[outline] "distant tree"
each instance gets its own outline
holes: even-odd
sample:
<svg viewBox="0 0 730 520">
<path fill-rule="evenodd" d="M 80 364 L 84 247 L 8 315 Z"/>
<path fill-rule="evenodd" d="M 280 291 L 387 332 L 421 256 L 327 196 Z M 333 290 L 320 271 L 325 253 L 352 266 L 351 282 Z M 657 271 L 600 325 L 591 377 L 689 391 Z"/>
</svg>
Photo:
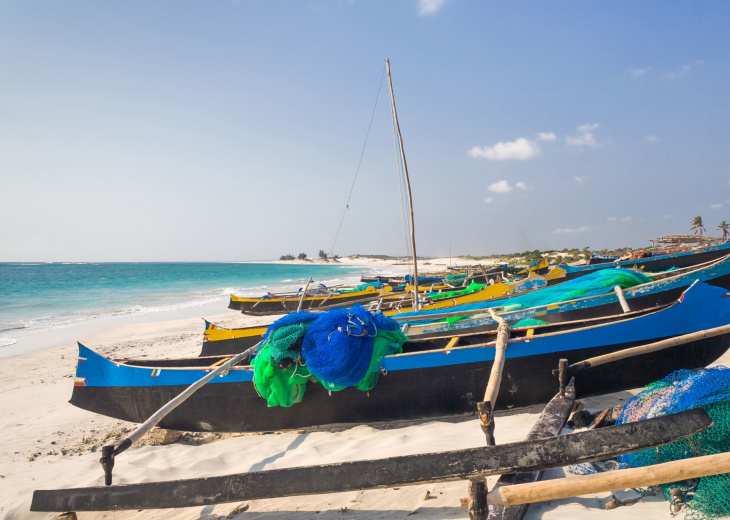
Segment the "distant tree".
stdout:
<svg viewBox="0 0 730 520">
<path fill-rule="evenodd" d="M 320 259 L 327 260 L 328 258 L 328 254 L 323 250 L 319 250 L 319 254 L 318 255 Z"/>
<path fill-rule="evenodd" d="M 721 231 L 723 239 L 727 239 L 729 234 L 730 228 L 730 224 L 729 224 L 724 220 L 722 221 L 721 221 L 717 227 L 717 229 Z"/>
<path fill-rule="evenodd" d="M 307 258 L 307 254 L 302 252 L 301 254 L 300 252 L 297 258 L 299 259 L 297 260 L 305 260 Z"/>
<path fill-rule="evenodd" d="M 291 254 L 286 254 L 288 255 L 284 255 L 280 256 L 280 260 L 283 261 L 288 261 L 293 260 L 296 258 Z"/>
<path fill-rule="evenodd" d="M 691 222 L 691 226 L 690 230 L 695 232 L 693 233 L 696 234 L 700 233 L 699 234 L 701 237 L 705 228 L 703 224 L 701 216 L 695 216 Z"/>
</svg>

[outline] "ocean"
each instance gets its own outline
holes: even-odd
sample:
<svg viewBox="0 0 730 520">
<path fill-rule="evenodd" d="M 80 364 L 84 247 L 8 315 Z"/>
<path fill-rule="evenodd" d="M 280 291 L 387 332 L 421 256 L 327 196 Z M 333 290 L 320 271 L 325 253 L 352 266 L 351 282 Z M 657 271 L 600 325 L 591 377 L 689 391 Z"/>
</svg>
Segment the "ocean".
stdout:
<svg viewBox="0 0 730 520">
<path fill-rule="evenodd" d="M 369 269 L 355 266 L 307 264 L 234 263 L 0 263 L 0 351 L 27 336 L 97 320 L 193 308 L 220 301 L 220 311 L 225 311 L 230 293 L 240 296 L 257 296 L 267 293 L 295 291 L 304 285 L 311 275 L 314 282 L 332 286 L 343 284 L 358 284 L 361 274 L 367 274 Z"/>
</svg>

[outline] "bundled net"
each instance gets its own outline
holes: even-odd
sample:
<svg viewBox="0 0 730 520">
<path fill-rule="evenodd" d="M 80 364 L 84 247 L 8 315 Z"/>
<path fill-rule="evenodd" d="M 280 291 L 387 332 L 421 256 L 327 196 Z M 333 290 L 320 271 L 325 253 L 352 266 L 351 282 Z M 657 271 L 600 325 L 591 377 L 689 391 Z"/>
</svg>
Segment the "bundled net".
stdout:
<svg viewBox="0 0 730 520">
<path fill-rule="evenodd" d="M 262 345 L 254 360 L 254 383 L 259 394 L 266 399 L 269 406 L 291 406 L 303 400 L 307 382 L 311 380 L 320 383 L 330 391 L 338 391 L 351 386 L 367 392 L 377 383 L 383 358 L 388 354 L 402 352 L 402 345 L 408 339 L 400 330 L 397 322 L 379 313 L 371 313 L 359 304 L 347 309 L 337 309 L 321 313 L 298 312 L 287 315 L 273 323 L 266 332 Z"/>
<path fill-rule="evenodd" d="M 710 455 L 730 451 L 730 368 L 719 366 L 698 371 L 680 370 L 653 384 L 627 402 L 617 421 L 621 424 L 677 412 L 702 406 L 715 423 L 712 427 L 691 437 L 656 448 L 618 457 L 620 467 L 641 467 L 698 456 Z M 673 500 L 669 490 L 677 488 L 685 492 L 687 508 L 685 518 L 692 520 L 701 520 L 730 516 L 730 473 L 713 476 L 707 476 L 693 482 L 678 482 L 661 485 L 662 491 L 667 500 Z"/>
</svg>

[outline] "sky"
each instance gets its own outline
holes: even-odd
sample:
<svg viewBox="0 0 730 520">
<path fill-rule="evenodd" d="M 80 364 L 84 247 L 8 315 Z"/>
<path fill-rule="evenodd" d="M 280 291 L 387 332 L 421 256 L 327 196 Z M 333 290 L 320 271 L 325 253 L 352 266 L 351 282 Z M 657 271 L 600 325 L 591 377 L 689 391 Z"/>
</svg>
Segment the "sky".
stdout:
<svg viewBox="0 0 730 520">
<path fill-rule="evenodd" d="M 700 215 L 712 236 L 721 220 L 730 220 L 730 3 L 719 1 L 587 1 L 389 0 L 69 1 L 4 0 L 0 10 L 0 261 L 242 261 L 275 259 L 284 254 L 405 254 L 406 248 L 385 59 L 390 58 L 394 91 L 412 188 L 418 256 L 485 255 L 538 249 L 642 247 L 661 234 L 688 233 L 693 216 Z"/>
</svg>

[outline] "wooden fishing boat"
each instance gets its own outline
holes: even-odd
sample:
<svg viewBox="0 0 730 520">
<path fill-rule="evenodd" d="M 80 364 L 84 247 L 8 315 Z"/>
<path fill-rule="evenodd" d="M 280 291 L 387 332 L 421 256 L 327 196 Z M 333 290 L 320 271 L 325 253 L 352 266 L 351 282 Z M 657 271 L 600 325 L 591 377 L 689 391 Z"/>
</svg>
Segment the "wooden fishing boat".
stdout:
<svg viewBox="0 0 730 520">
<path fill-rule="evenodd" d="M 397 291 L 389 287 L 379 290 L 371 286 L 365 290 L 324 296 L 308 296 L 302 299 L 297 295 L 287 296 L 266 295 L 260 298 L 245 298 L 232 295 L 228 308 L 240 310 L 243 314 L 259 316 L 285 314 L 296 311 L 302 301 L 301 309 L 310 311 L 331 309 L 360 303 L 364 304 L 375 302 L 380 310 L 389 315 L 412 310 L 412 293 L 408 290 Z M 500 282 L 485 286 L 480 290 L 438 301 L 432 301 L 424 294 L 429 291 L 454 290 L 444 286 L 421 287 L 419 291 L 422 295 L 424 307 L 431 309 L 444 309 L 464 304 L 494 299 L 508 294 L 526 291 L 553 284 L 559 279 L 564 280 L 564 272 L 560 271 L 553 275 L 539 276 L 532 272 L 526 277 L 510 282 Z"/>
<path fill-rule="evenodd" d="M 376 300 L 384 293 L 373 286 L 369 286 L 359 291 L 339 293 L 335 291 L 320 295 L 308 295 L 302 299 L 299 294 L 276 295 L 272 294 L 267 294 L 257 298 L 241 297 L 231 294 L 228 309 L 239 310 L 246 314 L 257 315 L 265 315 L 284 314 L 296 311 L 302 301 L 302 309 L 324 309 Z"/>
<path fill-rule="evenodd" d="M 622 267 L 640 269 L 649 272 L 657 272 L 675 268 L 681 268 L 696 265 L 714 260 L 730 254 L 730 241 L 722 244 L 696 248 L 691 250 L 669 254 L 655 255 L 622 261 L 578 266 L 571 266 L 564 264 L 559 264 L 561 268 L 565 270 L 567 279 L 569 280 L 600 269 L 615 267 Z"/>
<path fill-rule="evenodd" d="M 177 408 L 159 424 L 165 428 L 195 431 L 263 431 L 302 428 L 345 423 L 366 423 L 425 418 L 473 412 L 491 368 L 495 352 L 493 342 L 439 347 L 416 341 L 408 344 L 403 353 L 384 357 L 378 385 L 368 393 L 351 388 L 331 393 L 320 385 L 309 382 L 303 401 L 289 408 L 268 408 L 265 400 L 259 397 L 252 382 L 254 369 L 248 365 L 232 367 L 225 376 L 216 378 Z M 699 282 L 684 293 L 680 302 L 663 309 L 635 317 L 569 330 L 536 334 L 528 330 L 509 342 L 500 391 L 499 408 L 518 407 L 547 402 L 552 396 L 556 381 L 551 371 L 562 357 L 575 361 L 665 339 L 727 325 L 730 321 L 730 299 L 726 290 Z M 109 360 L 80 345 L 76 378 L 71 403 L 81 408 L 128 421 L 141 422 L 186 387 L 227 358 L 200 358 L 169 360 Z M 716 360 L 730 345 L 730 331 L 720 334 L 696 338 L 662 351 L 642 355 L 640 364 L 633 359 L 618 361 L 608 369 L 601 367 L 589 368 L 575 375 L 583 394 L 591 395 L 644 385 L 680 368 L 700 368 Z"/>
<path fill-rule="evenodd" d="M 654 281 L 625 289 L 621 291 L 629 310 L 638 310 L 650 308 L 670 302 L 679 297 L 681 293 L 698 280 L 721 288 L 730 289 L 730 255 L 720 259 L 695 266 L 652 275 Z M 505 310 L 498 307 L 508 301 L 496 301 L 493 308 L 509 323 L 515 323 L 521 320 L 535 318 L 548 323 L 554 323 L 599 317 L 620 313 L 623 307 L 619 297 L 614 291 L 602 295 L 579 298 L 574 300 L 521 309 Z M 452 334 L 464 329 L 487 330 L 496 328 L 496 321 L 490 316 L 484 314 L 485 310 L 472 308 L 462 310 L 456 307 L 443 314 L 426 310 L 417 314 L 392 316 L 395 320 L 408 325 L 407 332 L 410 337 L 416 337 L 421 334 L 441 333 L 445 335 Z M 443 319 L 455 316 L 465 316 L 468 318 L 449 324 Z"/>
</svg>

